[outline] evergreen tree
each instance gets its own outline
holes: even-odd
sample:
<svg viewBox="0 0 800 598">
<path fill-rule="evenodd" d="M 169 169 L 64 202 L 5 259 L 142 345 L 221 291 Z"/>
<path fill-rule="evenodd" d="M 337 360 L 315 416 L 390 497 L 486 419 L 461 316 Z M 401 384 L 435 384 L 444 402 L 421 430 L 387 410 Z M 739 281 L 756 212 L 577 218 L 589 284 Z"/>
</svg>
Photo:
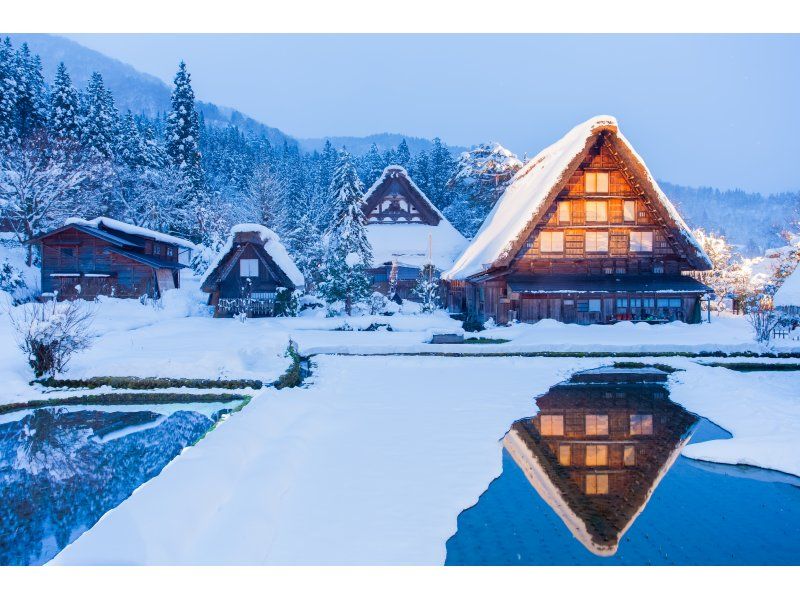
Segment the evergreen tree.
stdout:
<svg viewBox="0 0 800 598">
<path fill-rule="evenodd" d="M 114 150 L 117 121 L 117 113 L 112 94 L 106 88 L 101 74 L 93 71 L 88 84 L 83 99 L 81 126 L 82 130 L 82 143 L 92 157 L 102 159 L 111 159 L 114 154 Z"/>
<path fill-rule="evenodd" d="M 117 137 L 115 153 L 118 160 L 128 167 L 136 168 L 146 166 L 145 149 L 144 142 L 131 112 L 129 110 L 121 120 Z"/>
<path fill-rule="evenodd" d="M 31 53 L 27 45 L 23 44 L 20 50 L 15 54 L 14 75 L 16 94 L 16 101 L 14 114 L 15 126 L 19 138 L 25 138 L 33 136 L 46 125 L 46 105 L 45 86 L 40 57 Z"/>
<path fill-rule="evenodd" d="M 452 194 L 449 189 L 448 183 L 456 173 L 456 168 L 457 164 L 450 152 L 442 142 L 440 138 L 436 137 L 433 141 L 433 146 L 430 151 L 429 156 L 428 179 L 426 193 L 435 206 L 443 211 L 452 201 Z"/>
<path fill-rule="evenodd" d="M 435 266 L 431 263 L 427 263 L 421 269 L 414 288 L 412 292 L 421 302 L 423 313 L 429 313 L 433 312 L 440 307 L 440 296 L 439 291 L 440 281 Z"/>
<path fill-rule="evenodd" d="M 371 186 L 378 178 L 388 164 L 380 153 L 376 144 L 372 143 L 369 150 L 358 160 L 358 172 L 361 179 L 367 186 Z"/>
<path fill-rule="evenodd" d="M 283 239 L 284 243 L 305 279 L 307 292 L 313 290 L 322 278 L 322 267 L 324 256 L 321 236 L 312 215 L 304 214 L 296 224 Z"/>
<path fill-rule="evenodd" d="M 367 271 L 372 261 L 372 250 L 366 234 L 366 219 L 363 212 L 363 186 L 358 176 L 349 154 L 344 150 L 340 155 L 338 165 L 331 184 L 330 195 L 333 201 L 335 218 L 326 235 L 326 249 L 324 277 L 319 286 L 323 297 L 330 303 L 343 301 L 346 313 L 350 315 L 354 304 L 369 297 L 371 293 L 370 279 Z"/>
<path fill-rule="evenodd" d="M 17 101 L 16 60 L 10 40 L 7 36 L 0 45 L 0 145 L 12 143 L 18 139 L 18 133 L 15 120 L 15 113 Z"/>
<path fill-rule="evenodd" d="M 407 168 L 411 161 L 411 154 L 407 143 L 404 138 L 397 147 L 394 153 L 394 163 L 401 166 Z"/>
<path fill-rule="evenodd" d="M 62 62 L 58 65 L 53 86 L 50 96 L 49 129 L 51 134 L 56 141 L 63 142 L 76 143 L 80 141 L 81 133 L 78 93 L 72 85 L 71 79 L 64 63 Z"/>
<path fill-rule="evenodd" d="M 431 189 L 430 180 L 430 170 L 429 155 L 424 151 L 420 151 L 409 166 L 409 174 L 420 189 L 430 198 Z"/>
</svg>

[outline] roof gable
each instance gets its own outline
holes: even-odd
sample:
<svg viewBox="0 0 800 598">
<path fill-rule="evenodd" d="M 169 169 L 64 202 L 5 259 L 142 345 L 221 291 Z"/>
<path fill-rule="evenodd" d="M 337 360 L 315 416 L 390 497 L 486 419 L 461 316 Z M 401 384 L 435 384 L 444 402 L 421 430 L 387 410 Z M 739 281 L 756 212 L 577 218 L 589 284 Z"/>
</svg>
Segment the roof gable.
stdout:
<svg viewBox="0 0 800 598">
<path fill-rule="evenodd" d="M 437 225 L 445 218 L 412 180 L 404 168 L 395 164 L 387 167 L 364 196 L 364 212 L 369 224 L 394 224 L 411 223 Z"/>
<path fill-rule="evenodd" d="M 574 173 L 584 161 L 592 147 L 599 141 L 610 144 L 631 185 L 641 196 L 651 198 L 662 225 L 670 233 L 671 239 L 682 247 L 690 264 L 698 270 L 710 268 L 710 262 L 692 233 L 675 208 L 657 184 L 642 160 L 619 131 L 616 119 L 609 116 L 600 116 L 578 125 L 559 141 L 545 149 L 532 159 L 519 171 L 487 217 L 473 240 L 452 268 L 443 277 L 450 279 L 465 279 L 489 270 L 508 266 L 524 243 L 543 218 Z"/>
</svg>

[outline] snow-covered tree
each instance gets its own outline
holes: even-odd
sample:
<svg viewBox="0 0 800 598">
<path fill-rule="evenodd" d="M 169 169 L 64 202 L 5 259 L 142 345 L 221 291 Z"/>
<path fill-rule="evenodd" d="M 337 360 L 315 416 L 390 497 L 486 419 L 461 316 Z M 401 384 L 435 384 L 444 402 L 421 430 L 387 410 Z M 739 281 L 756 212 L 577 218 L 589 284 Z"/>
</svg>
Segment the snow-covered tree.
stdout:
<svg viewBox="0 0 800 598">
<path fill-rule="evenodd" d="M 350 315 L 354 304 L 369 297 L 371 293 L 370 280 L 367 271 L 372 261 L 372 250 L 366 232 L 366 219 L 363 212 L 363 186 L 358 176 L 349 154 L 344 150 L 340 155 L 338 165 L 331 184 L 330 195 L 333 201 L 335 218 L 326 234 L 325 272 L 318 288 L 328 303 L 343 302 L 346 313 Z"/>
<path fill-rule="evenodd" d="M 25 42 L 16 53 L 13 65 L 13 78 L 15 82 L 16 98 L 14 112 L 14 118 L 17 137 L 23 139 L 36 135 L 46 125 L 47 113 L 45 85 L 40 57 L 31 53 L 28 46 Z"/>
<path fill-rule="evenodd" d="M 433 146 L 429 152 L 427 182 L 428 188 L 423 190 L 435 206 L 442 211 L 453 201 L 452 193 L 448 183 L 455 176 L 457 164 L 450 152 L 439 137 L 433 139 Z"/>
<path fill-rule="evenodd" d="M 376 144 L 372 143 L 369 150 L 358 160 L 358 173 L 360 178 L 367 186 L 371 186 L 378 178 L 388 164 L 380 153 Z"/>
<path fill-rule="evenodd" d="M 16 67 L 16 58 L 10 40 L 7 36 L 0 45 L 0 147 L 16 141 L 18 137 L 15 120 L 15 112 L 17 101 L 17 82 L 15 77 Z"/>
<path fill-rule="evenodd" d="M 50 107 L 48 124 L 51 136 L 57 142 L 65 142 L 73 144 L 79 143 L 81 139 L 81 120 L 79 99 L 77 90 L 73 87 L 71 79 L 65 65 L 62 61 L 58 66 L 50 96 Z"/>
<path fill-rule="evenodd" d="M 420 301 L 423 313 L 429 313 L 433 312 L 440 307 L 440 296 L 439 292 L 440 282 L 435 266 L 430 263 L 424 265 L 421 269 L 414 288 L 412 292 Z"/>
<path fill-rule="evenodd" d="M 306 287 L 308 291 L 313 290 L 322 278 L 324 254 L 321 235 L 311 214 L 304 214 L 296 224 L 283 238 L 284 243 L 306 281 Z"/>
<path fill-rule="evenodd" d="M 118 116 L 112 95 L 105 85 L 101 74 L 93 71 L 82 99 L 82 115 L 81 122 L 82 144 L 93 158 L 97 160 L 108 160 L 114 157 L 115 138 L 117 131 Z"/>
</svg>

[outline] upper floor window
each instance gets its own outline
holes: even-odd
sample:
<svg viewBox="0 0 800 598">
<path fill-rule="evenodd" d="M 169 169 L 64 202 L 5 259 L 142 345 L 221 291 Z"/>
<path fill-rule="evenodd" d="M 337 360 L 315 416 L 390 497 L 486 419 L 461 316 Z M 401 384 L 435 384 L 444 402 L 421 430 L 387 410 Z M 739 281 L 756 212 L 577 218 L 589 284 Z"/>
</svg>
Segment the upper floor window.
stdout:
<svg viewBox="0 0 800 598">
<path fill-rule="evenodd" d="M 564 233 L 560 231 L 543 231 L 540 235 L 540 251 L 545 252 L 563 252 L 564 248 Z"/>
<path fill-rule="evenodd" d="M 588 467 L 595 466 L 605 466 L 608 462 L 608 447 L 605 445 L 586 445 L 585 465 Z"/>
<path fill-rule="evenodd" d="M 624 446 L 623 459 L 623 464 L 626 466 L 635 466 L 636 462 L 635 450 L 635 446 L 629 445 Z"/>
<path fill-rule="evenodd" d="M 608 247 L 609 233 L 606 231 L 587 231 L 585 234 L 585 250 L 588 252 L 608 252 Z"/>
<path fill-rule="evenodd" d="M 596 415 L 592 414 L 585 417 L 586 434 L 595 436 L 604 435 L 608 435 L 608 415 Z"/>
<path fill-rule="evenodd" d="M 623 204 L 623 220 L 626 222 L 635 222 L 636 218 L 636 200 L 625 200 Z"/>
<path fill-rule="evenodd" d="M 167 247 L 166 251 L 166 255 L 170 257 L 174 256 L 174 248 L 170 247 Z"/>
<path fill-rule="evenodd" d="M 258 277 L 259 272 L 258 265 L 258 259 L 241 259 L 239 263 L 240 263 L 240 277 Z"/>
<path fill-rule="evenodd" d="M 632 231 L 630 234 L 630 252 L 653 252 L 653 231 Z"/>
<path fill-rule="evenodd" d="M 561 201 L 558 205 L 558 218 L 559 222 L 571 222 L 571 205 L 569 201 Z"/>
<path fill-rule="evenodd" d="M 585 218 L 586 222 L 607 222 L 607 201 L 585 201 Z"/>
<path fill-rule="evenodd" d="M 586 474 L 586 494 L 591 495 L 604 495 L 609 493 L 609 481 L 608 474 Z"/>
<path fill-rule="evenodd" d="M 652 414 L 630 414 L 630 435 L 653 435 L 653 418 Z"/>
<path fill-rule="evenodd" d="M 585 172 L 585 193 L 600 193 L 607 194 L 609 191 L 609 172 Z"/>
<path fill-rule="evenodd" d="M 571 445 L 560 445 L 558 455 L 559 460 L 559 464 L 565 466 L 569 466 L 571 463 Z"/>
<path fill-rule="evenodd" d="M 159 244 L 155 243 L 154 243 L 153 247 L 153 251 L 154 255 L 161 255 L 161 247 Z"/>
<path fill-rule="evenodd" d="M 540 432 L 542 436 L 564 436 L 564 419 L 563 415 L 542 415 L 540 418 Z"/>
</svg>

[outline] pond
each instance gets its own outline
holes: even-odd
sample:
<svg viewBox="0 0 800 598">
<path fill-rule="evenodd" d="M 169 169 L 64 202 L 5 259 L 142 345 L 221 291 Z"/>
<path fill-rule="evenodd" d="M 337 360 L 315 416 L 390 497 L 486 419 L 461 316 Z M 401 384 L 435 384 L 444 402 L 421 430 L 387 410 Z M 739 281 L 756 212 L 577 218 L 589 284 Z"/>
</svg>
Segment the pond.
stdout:
<svg viewBox="0 0 800 598">
<path fill-rule="evenodd" d="M 537 400 L 538 415 L 516 422 L 503 440 L 503 470 L 473 507 L 459 514 L 456 534 L 448 540 L 446 565 L 758 565 L 800 564 L 800 479 L 775 472 L 693 461 L 679 455 L 683 445 L 730 435 L 669 400 L 666 388 L 659 384 L 565 384 L 557 385 Z"/>
<path fill-rule="evenodd" d="M 225 414 L 239 403 L 205 403 L 198 404 L 109 407 L 89 406 L 62 408 L 43 408 L 8 414 L 0 418 L 0 565 L 29 565 L 45 563 L 92 526 L 102 515 L 122 502 L 139 486 L 156 475 L 187 446 L 196 442 Z"/>
</svg>

